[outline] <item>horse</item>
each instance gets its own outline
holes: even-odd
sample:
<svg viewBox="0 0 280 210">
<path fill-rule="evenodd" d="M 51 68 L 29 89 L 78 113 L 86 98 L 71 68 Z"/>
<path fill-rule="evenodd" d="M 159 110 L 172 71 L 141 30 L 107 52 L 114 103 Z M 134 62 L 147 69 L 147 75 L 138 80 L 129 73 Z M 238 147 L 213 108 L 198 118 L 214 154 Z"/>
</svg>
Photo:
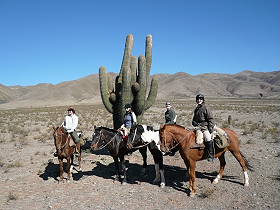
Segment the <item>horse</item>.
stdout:
<svg viewBox="0 0 280 210">
<path fill-rule="evenodd" d="M 187 171 L 189 178 L 189 184 L 190 196 L 194 197 L 197 192 L 196 182 L 195 181 L 196 177 L 195 173 L 196 165 L 196 161 L 203 160 L 207 158 L 207 151 L 196 147 L 192 147 L 195 143 L 195 132 L 187 129 L 179 125 L 165 125 L 160 127 L 160 137 L 161 143 L 160 147 L 163 152 L 168 151 L 176 146 L 179 146 L 179 150 L 181 157 L 186 165 Z M 240 150 L 240 142 L 238 138 L 237 133 L 232 130 L 228 128 L 222 129 L 225 131 L 228 137 L 228 141 L 229 145 L 226 147 L 221 149 L 216 147 L 215 150 L 215 158 L 218 158 L 220 162 L 220 169 L 218 175 L 214 178 L 213 184 L 217 184 L 224 174 L 224 170 L 226 163 L 224 155 L 226 151 L 230 151 L 242 167 L 244 175 L 244 185 L 245 187 L 249 186 L 249 181 L 248 170 L 252 170 L 252 168 Z"/>
<path fill-rule="evenodd" d="M 163 166 L 163 155 L 161 151 L 160 152 L 160 147 L 159 130 L 155 130 L 152 126 L 142 125 L 139 124 L 131 128 L 129 136 L 127 143 L 128 148 L 130 149 L 142 147 L 144 146 L 148 146 L 148 148 L 154 159 L 156 176 L 154 180 L 153 181 L 154 184 L 159 183 L 161 188 L 165 188 L 165 180 Z"/>
<path fill-rule="evenodd" d="M 64 169 L 63 168 L 63 159 L 66 159 L 67 161 L 66 171 L 68 176 L 67 177 L 67 181 L 68 181 L 72 178 L 71 173 L 72 175 L 73 163 L 75 148 L 74 146 L 70 146 L 70 142 L 71 138 L 70 134 L 68 134 L 62 126 L 60 127 L 53 127 L 54 131 L 53 133 L 54 141 L 58 157 L 60 168 L 59 174 L 60 178 L 60 181 L 63 181 L 64 177 L 63 176 Z M 78 158 L 78 162 L 79 166 L 78 171 L 81 171 L 81 147 L 80 143 L 77 143 L 76 146 L 79 153 Z"/>
<path fill-rule="evenodd" d="M 130 149 L 128 148 L 127 143 L 133 134 L 130 133 L 127 140 L 123 140 L 122 135 L 116 130 L 104 127 L 95 127 L 94 132 L 92 137 L 92 141 L 91 148 L 94 150 L 98 150 L 102 149 L 106 147 L 108 150 L 114 161 L 115 168 L 117 172 L 117 180 L 121 181 L 122 184 L 126 184 L 127 180 L 125 164 L 124 156 L 132 153 L 138 149 L 142 156 L 143 160 L 143 174 L 146 174 L 147 160 L 147 144 L 143 144 L 143 142 L 138 141 L 138 134 L 136 139 L 135 137 L 133 142 L 131 143 L 132 145 Z M 160 161 L 154 159 L 155 163 L 160 162 Z M 119 167 L 119 160 L 120 164 L 121 167 Z"/>
</svg>

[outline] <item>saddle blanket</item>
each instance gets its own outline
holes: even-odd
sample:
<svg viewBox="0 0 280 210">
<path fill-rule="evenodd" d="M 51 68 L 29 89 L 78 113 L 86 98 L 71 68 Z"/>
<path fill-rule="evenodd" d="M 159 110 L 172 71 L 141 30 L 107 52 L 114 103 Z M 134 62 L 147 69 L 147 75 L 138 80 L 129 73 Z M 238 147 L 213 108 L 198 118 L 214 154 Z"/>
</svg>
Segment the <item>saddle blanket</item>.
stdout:
<svg viewBox="0 0 280 210">
<path fill-rule="evenodd" d="M 214 130 L 211 135 L 211 139 L 214 141 L 215 145 L 219 148 L 224 148 L 228 146 L 229 145 L 228 141 L 228 137 L 226 133 L 223 129 L 220 128 L 215 125 L 214 128 Z M 198 144 L 202 144 L 203 142 L 203 134 L 201 130 L 199 129 L 197 129 L 195 130 L 196 134 L 196 143 Z"/>
</svg>

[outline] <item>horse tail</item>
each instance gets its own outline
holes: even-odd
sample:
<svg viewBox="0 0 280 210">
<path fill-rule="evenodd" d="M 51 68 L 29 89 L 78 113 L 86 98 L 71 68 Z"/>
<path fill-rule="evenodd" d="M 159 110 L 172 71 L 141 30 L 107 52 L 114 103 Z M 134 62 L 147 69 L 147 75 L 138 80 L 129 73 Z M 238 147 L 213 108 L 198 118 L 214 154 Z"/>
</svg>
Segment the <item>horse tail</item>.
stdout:
<svg viewBox="0 0 280 210">
<path fill-rule="evenodd" d="M 254 171 L 253 167 L 242 153 L 240 152 L 241 155 L 245 162 L 245 164 L 249 171 Z"/>
</svg>

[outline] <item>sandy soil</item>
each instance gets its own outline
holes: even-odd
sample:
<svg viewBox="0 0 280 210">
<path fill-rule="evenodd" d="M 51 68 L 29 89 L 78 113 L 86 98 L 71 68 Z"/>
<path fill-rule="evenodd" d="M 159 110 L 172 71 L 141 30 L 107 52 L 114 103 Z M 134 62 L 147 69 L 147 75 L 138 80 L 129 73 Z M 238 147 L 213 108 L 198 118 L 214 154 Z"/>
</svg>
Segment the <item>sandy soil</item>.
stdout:
<svg viewBox="0 0 280 210">
<path fill-rule="evenodd" d="M 221 125 L 231 114 L 234 123 L 231 127 L 240 134 L 241 150 L 254 168 L 254 171 L 249 172 L 250 187 L 243 187 L 243 173 L 238 163 L 230 153 L 226 154 L 227 165 L 225 171 L 225 177 L 216 185 L 210 183 L 216 175 L 220 162 L 216 159 L 213 164 L 201 160 L 197 165 L 197 181 L 199 189 L 198 195 L 194 198 L 188 197 L 188 181 L 184 164 L 179 154 L 172 157 L 164 157 L 166 185 L 163 189 L 152 183 L 155 176 L 154 166 L 150 153 L 148 157 L 148 177 L 139 176 L 142 166 L 140 153 L 136 152 L 126 158 L 129 162 L 128 166 L 128 183 L 123 185 L 114 180 L 115 171 L 112 159 L 105 150 L 92 153 L 87 150 L 83 151 L 82 162 L 82 172 L 73 171 L 73 180 L 68 183 L 58 183 L 57 179 L 58 173 L 58 160 L 51 155 L 54 151 L 53 139 L 49 136 L 44 136 L 45 140 L 38 140 L 33 136 L 27 136 L 25 141 L 12 140 L 12 136 L 3 130 L 1 131 L 0 178 L 0 210 L 23 210 L 68 209 L 98 209 L 102 210 L 113 209 L 119 210 L 138 209 L 210 209 L 280 209 L 280 175 L 279 166 L 280 152 L 279 125 L 280 121 L 279 114 L 279 100 L 258 102 L 254 101 L 248 102 L 234 100 L 227 103 L 227 107 L 221 106 L 219 101 L 211 101 L 214 114 Z M 193 104 L 186 105 L 184 101 L 177 101 L 175 107 L 179 116 L 186 116 L 188 120 L 181 117 L 179 123 L 188 126 Z M 155 114 L 162 115 L 161 103 L 159 103 L 147 112 L 145 119 L 155 125 L 160 120 L 154 118 Z M 22 112 L 18 110 L 1 111 L 1 127 L 8 123 L 7 119 L 14 114 L 13 118 L 17 118 Z M 35 112 L 39 113 L 47 112 L 43 110 L 29 110 L 28 113 Z M 91 133 L 90 126 L 87 131 L 87 138 Z M 84 112 L 81 107 L 80 113 Z M 156 121 L 151 121 L 152 117 Z"/>
</svg>

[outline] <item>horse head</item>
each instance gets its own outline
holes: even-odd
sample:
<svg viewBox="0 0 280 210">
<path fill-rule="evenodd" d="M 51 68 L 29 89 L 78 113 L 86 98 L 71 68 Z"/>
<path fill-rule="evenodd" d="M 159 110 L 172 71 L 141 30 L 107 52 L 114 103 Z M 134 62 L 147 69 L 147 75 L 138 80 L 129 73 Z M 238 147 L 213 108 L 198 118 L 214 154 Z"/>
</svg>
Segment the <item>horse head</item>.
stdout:
<svg viewBox="0 0 280 210">
<path fill-rule="evenodd" d="M 53 127 L 54 133 L 53 131 L 54 142 L 56 149 L 59 155 L 61 152 L 61 151 L 66 144 L 67 142 L 68 135 L 65 131 L 63 127 Z"/>
<path fill-rule="evenodd" d="M 171 149 L 176 147 L 176 143 L 175 139 L 173 135 L 170 131 L 169 128 L 171 126 L 168 126 L 164 125 L 160 127 L 159 135 L 160 137 L 160 142 L 161 142 L 160 146 L 160 150 L 165 153 L 170 151 Z"/>
<path fill-rule="evenodd" d="M 102 127 L 98 127 L 94 126 L 94 131 L 92 135 L 92 138 L 91 149 L 96 150 L 98 150 L 100 146 L 101 145 L 103 140 L 101 139 L 105 139 L 103 137 L 102 131 Z"/>
</svg>

